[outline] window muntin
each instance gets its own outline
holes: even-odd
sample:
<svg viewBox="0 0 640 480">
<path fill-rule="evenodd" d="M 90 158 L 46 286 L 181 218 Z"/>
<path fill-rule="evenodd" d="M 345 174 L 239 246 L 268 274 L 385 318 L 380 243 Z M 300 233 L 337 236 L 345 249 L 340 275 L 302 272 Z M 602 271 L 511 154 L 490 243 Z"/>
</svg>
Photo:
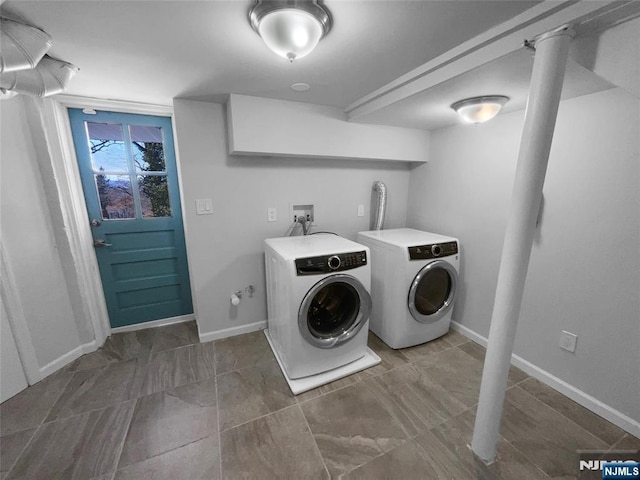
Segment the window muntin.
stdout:
<svg viewBox="0 0 640 480">
<path fill-rule="evenodd" d="M 113 123 L 85 122 L 95 183 L 103 220 L 146 219 L 172 216 L 172 212 L 163 139 L 162 127 Z"/>
</svg>

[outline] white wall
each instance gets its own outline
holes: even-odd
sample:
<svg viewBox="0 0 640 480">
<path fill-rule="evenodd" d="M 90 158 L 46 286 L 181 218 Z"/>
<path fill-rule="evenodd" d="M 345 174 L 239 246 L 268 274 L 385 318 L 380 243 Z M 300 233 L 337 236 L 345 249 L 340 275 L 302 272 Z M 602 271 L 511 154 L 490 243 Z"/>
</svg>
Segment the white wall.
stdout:
<svg viewBox="0 0 640 480">
<path fill-rule="evenodd" d="M 32 343 L 36 352 L 38 365 L 44 367 L 77 348 L 82 342 L 77 322 L 86 322 L 85 318 L 78 318 L 74 309 L 60 254 L 60 250 L 68 250 L 68 246 L 58 245 L 56 229 L 62 229 L 62 221 L 59 217 L 59 207 L 51 206 L 46 191 L 51 188 L 44 185 L 54 180 L 41 172 L 39 155 L 44 154 L 38 149 L 42 142 L 43 133 L 28 115 L 27 100 L 19 96 L 9 100 L 3 100 L 0 109 L 1 122 L 0 135 L 1 141 L 0 160 L 1 176 L 0 180 L 1 196 L 1 237 L 8 265 L 14 275 L 16 292 L 23 309 Z M 86 335 L 88 326 L 82 331 Z"/>
<path fill-rule="evenodd" d="M 514 352 L 536 366 L 629 417 L 640 422 L 640 350 L 638 344 L 640 337 L 640 144 L 639 140 L 640 106 L 638 99 L 620 88 L 561 102 L 544 191 L 544 207 L 541 224 L 533 248 Z M 488 333 L 524 111 L 499 116 L 487 124 L 479 126 L 457 126 L 432 132 L 429 164 L 418 167 L 411 172 L 408 226 L 460 237 L 462 247 L 462 288 L 454 312 L 454 320 L 485 338 Z M 578 347 L 574 354 L 562 350 L 557 346 L 561 329 L 578 334 Z"/>
<path fill-rule="evenodd" d="M 571 44 L 571 55 L 576 61 L 595 73 L 616 85 L 623 88 L 636 97 L 640 99 L 640 17 L 630 21 L 625 22 L 601 32 L 595 32 L 592 36 L 579 37 Z"/>
<path fill-rule="evenodd" d="M 28 386 L 26 377 L 16 343 L 9 321 L 8 314 L 3 301 L 0 296 L 0 404 L 10 398 Z"/>
<path fill-rule="evenodd" d="M 226 330 L 226 334 L 242 331 L 243 326 L 266 321 L 266 305 L 263 242 L 266 238 L 283 236 L 289 225 L 288 212 L 290 204 L 315 204 L 316 231 L 332 231 L 354 240 L 358 231 L 369 230 L 373 180 L 383 180 L 388 186 L 389 198 L 386 227 L 403 227 L 406 220 L 409 173 L 406 163 L 369 162 L 358 160 L 326 160 L 253 157 L 228 156 L 225 112 L 223 105 L 185 100 L 174 100 L 175 117 L 185 210 L 187 246 L 195 307 L 201 338 L 210 339 Z M 229 294 L 251 284 L 257 288 L 253 298 L 244 298 L 237 309 L 230 306 Z M 195 199 L 213 198 L 213 215 L 195 215 Z M 278 222 L 267 223 L 267 207 L 277 207 Z M 357 204 L 365 204 L 365 217 L 356 217 Z"/>
</svg>

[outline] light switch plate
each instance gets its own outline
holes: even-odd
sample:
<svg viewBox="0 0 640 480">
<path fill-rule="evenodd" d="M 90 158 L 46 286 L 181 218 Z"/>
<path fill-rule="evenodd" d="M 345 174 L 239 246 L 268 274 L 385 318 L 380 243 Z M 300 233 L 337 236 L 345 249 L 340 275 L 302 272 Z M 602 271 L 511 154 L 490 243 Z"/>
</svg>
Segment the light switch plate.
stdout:
<svg viewBox="0 0 640 480">
<path fill-rule="evenodd" d="M 197 199 L 196 202 L 196 211 L 197 215 L 202 215 L 213 214 L 212 199 Z"/>
</svg>

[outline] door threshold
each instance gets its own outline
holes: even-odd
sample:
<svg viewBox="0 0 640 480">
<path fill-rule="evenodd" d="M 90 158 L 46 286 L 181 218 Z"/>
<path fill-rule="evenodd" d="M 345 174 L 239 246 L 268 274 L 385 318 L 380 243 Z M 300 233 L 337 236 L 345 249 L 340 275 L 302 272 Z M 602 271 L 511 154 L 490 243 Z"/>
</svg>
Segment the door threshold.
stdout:
<svg viewBox="0 0 640 480">
<path fill-rule="evenodd" d="M 141 323 L 112 328 L 111 331 L 112 334 L 136 331 L 151 328 L 166 326 L 174 324 L 185 323 L 196 319 L 193 314 L 188 314 L 190 315 L 186 315 L 157 320 Z"/>
</svg>

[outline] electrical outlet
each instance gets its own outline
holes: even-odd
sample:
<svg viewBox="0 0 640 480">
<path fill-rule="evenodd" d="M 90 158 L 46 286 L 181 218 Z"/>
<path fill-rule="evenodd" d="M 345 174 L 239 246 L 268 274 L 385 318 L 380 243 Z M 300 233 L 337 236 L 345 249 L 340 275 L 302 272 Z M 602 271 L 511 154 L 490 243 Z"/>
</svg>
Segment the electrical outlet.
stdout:
<svg viewBox="0 0 640 480">
<path fill-rule="evenodd" d="M 273 222 L 277 221 L 277 208 L 273 207 L 269 207 L 268 210 L 268 222 Z"/>
<path fill-rule="evenodd" d="M 364 206 L 363 204 L 359 204 L 357 207 L 357 216 L 359 217 L 363 217 L 364 215 Z"/>
<path fill-rule="evenodd" d="M 575 352 L 577 343 L 577 335 L 566 331 L 562 331 L 561 334 L 559 344 L 560 348 L 564 349 L 570 352 Z"/>
</svg>

